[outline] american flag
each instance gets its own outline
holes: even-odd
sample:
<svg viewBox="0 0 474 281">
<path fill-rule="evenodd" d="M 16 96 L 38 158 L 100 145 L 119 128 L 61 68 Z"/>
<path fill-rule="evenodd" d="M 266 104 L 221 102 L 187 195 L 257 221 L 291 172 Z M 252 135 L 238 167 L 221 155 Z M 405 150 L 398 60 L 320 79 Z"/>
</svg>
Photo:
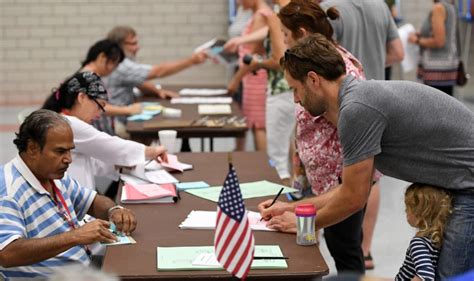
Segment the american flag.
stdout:
<svg viewBox="0 0 474 281">
<path fill-rule="evenodd" d="M 230 163 L 229 171 L 220 194 L 217 206 L 217 213 L 216 230 L 214 239 L 215 251 L 215 255 L 220 264 L 229 272 L 241 279 L 245 279 L 247 275 L 253 260 L 254 250 L 254 237 L 249 224 L 245 207 L 241 193 L 239 182 L 234 167 Z"/>
</svg>

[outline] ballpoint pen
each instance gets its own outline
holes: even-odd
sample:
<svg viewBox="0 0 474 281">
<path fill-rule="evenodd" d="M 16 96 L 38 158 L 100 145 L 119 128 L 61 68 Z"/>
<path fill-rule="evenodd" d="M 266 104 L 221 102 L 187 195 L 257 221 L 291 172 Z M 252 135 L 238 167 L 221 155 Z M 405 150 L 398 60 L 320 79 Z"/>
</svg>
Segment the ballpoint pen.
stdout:
<svg viewBox="0 0 474 281">
<path fill-rule="evenodd" d="M 271 203 L 267 208 L 270 208 L 277 200 L 281 194 L 284 189 L 284 187 L 282 187 L 275 197 Z M 259 221 L 260 223 L 263 219 L 263 216 Z"/>
<path fill-rule="evenodd" d="M 253 259 L 256 260 L 269 260 L 271 259 L 276 260 L 285 259 L 283 260 L 289 259 L 288 257 L 280 256 L 254 256 Z"/>
</svg>

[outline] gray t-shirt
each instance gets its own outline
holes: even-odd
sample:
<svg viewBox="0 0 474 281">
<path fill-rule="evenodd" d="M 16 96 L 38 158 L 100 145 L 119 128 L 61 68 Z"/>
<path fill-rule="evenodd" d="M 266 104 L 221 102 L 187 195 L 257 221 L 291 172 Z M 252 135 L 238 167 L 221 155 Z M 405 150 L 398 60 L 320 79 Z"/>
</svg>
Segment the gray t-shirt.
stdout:
<svg viewBox="0 0 474 281">
<path fill-rule="evenodd" d="M 335 6 L 340 14 L 340 18 L 334 21 L 330 21 L 334 29 L 334 37 L 340 44 L 357 58 L 362 64 L 367 79 L 385 80 L 385 74 L 386 48 L 387 43 L 395 39 L 399 38 L 398 30 L 387 6 L 383 0 L 326 0 L 320 4 L 326 10 L 331 7 Z"/>
<path fill-rule="evenodd" d="M 345 167 L 374 156 L 376 168 L 384 174 L 410 182 L 418 182 L 453 189 L 461 189 L 474 188 L 474 113 L 457 100 L 433 88 L 417 83 L 405 81 L 360 81 L 348 75 L 342 84 L 339 94 L 340 108 L 338 126 L 338 131 L 343 150 Z"/>
<path fill-rule="evenodd" d="M 135 96 L 134 98 L 133 88 L 138 86 L 145 82 L 148 75 L 152 67 L 151 65 L 144 64 L 140 64 L 126 57 L 110 75 L 103 79 L 109 93 L 109 100 L 108 102 L 114 105 L 129 105 L 135 102 Z M 121 116 L 117 118 L 124 123 L 126 122 L 126 116 Z"/>
</svg>

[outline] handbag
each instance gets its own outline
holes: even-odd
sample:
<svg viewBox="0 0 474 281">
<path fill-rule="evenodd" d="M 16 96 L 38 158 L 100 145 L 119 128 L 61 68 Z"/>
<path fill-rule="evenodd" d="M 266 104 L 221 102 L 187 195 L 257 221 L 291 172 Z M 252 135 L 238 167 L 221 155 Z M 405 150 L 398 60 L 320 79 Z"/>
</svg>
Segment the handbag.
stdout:
<svg viewBox="0 0 474 281">
<path fill-rule="evenodd" d="M 470 77 L 470 75 L 466 73 L 463 62 L 460 60 L 458 65 L 457 74 L 456 84 L 459 86 L 464 86 L 467 84 L 468 80 Z"/>
</svg>

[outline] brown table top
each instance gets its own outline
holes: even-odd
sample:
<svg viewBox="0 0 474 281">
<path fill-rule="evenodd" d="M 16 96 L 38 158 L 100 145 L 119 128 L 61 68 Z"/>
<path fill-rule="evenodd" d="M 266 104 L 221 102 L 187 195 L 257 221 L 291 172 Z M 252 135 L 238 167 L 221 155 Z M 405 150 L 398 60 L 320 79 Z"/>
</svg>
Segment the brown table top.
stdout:
<svg viewBox="0 0 474 281">
<path fill-rule="evenodd" d="M 160 100 L 147 97 L 143 100 L 152 101 L 158 101 L 165 107 L 169 107 L 183 110 L 181 118 L 165 118 L 160 114 L 156 116 L 151 120 L 143 122 L 127 122 L 127 131 L 131 136 L 132 139 L 138 139 L 146 137 L 150 137 L 157 138 L 156 132 L 161 129 L 172 129 L 178 131 L 178 137 L 188 138 L 189 137 L 243 137 L 247 129 L 246 127 L 237 127 L 227 124 L 222 127 L 200 127 L 184 125 L 179 121 L 184 121 L 188 123 L 197 120 L 203 116 L 198 113 L 198 104 L 171 104 L 170 100 Z M 211 116 L 211 119 L 217 119 L 226 116 L 232 116 L 243 117 L 242 112 L 239 105 L 234 101 L 231 105 L 232 112 L 231 115 L 215 115 Z M 164 89 L 172 90 L 177 92 L 183 88 L 224 88 L 226 87 L 208 86 L 202 86 L 198 87 L 194 86 L 176 86 L 163 86 Z M 155 123 L 153 128 L 145 128 L 144 125 L 147 122 L 153 122 Z M 160 127 L 160 122 L 164 124 Z"/>
<path fill-rule="evenodd" d="M 186 217 L 191 210 L 216 210 L 216 203 L 196 197 L 181 191 L 181 200 L 175 204 L 135 204 L 126 206 L 135 212 L 138 220 L 138 226 L 133 235 L 138 244 L 108 247 L 104 259 L 103 270 L 117 274 L 124 280 L 145 279 L 176 280 L 190 279 L 203 280 L 211 278 L 232 279 L 229 273 L 225 271 L 157 271 L 157 247 L 188 246 L 206 246 L 213 245 L 214 231 L 206 230 L 180 230 L 178 226 Z M 249 280 L 313 280 L 327 274 L 329 270 L 317 246 L 300 246 L 296 245 L 294 234 L 272 232 L 254 231 L 256 245 L 280 245 L 284 255 L 289 257 L 287 270 L 251 270 L 249 274 Z M 212 185 L 222 185 L 228 171 L 227 153 L 183 153 L 179 155 L 180 161 L 194 165 L 194 169 L 174 176 L 182 182 L 203 180 Z M 274 182 L 280 182 L 276 171 L 269 166 L 264 153 L 254 152 L 234 152 L 231 157 L 239 179 L 241 183 L 261 180 L 265 179 Z M 267 198 L 254 198 L 245 200 L 247 209 L 256 211 L 257 204 Z"/>
</svg>

